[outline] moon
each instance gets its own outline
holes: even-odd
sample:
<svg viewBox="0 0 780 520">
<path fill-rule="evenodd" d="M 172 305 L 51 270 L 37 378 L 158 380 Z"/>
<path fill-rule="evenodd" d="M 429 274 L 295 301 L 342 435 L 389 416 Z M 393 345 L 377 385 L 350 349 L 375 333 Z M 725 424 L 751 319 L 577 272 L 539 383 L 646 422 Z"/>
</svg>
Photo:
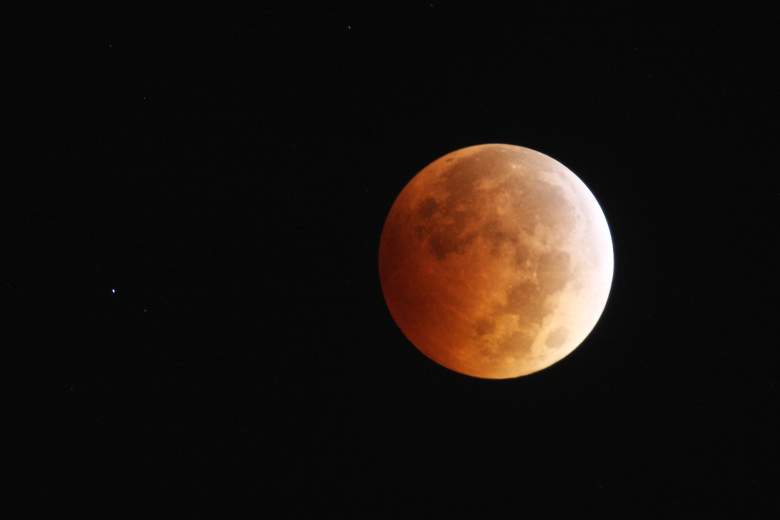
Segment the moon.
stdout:
<svg viewBox="0 0 780 520">
<path fill-rule="evenodd" d="M 614 264 L 613 246 L 607 220 L 597 200 L 585 184 L 563 164 L 536 150 L 508 144 L 484 144 L 458 149 L 428 164 L 405 186 L 393 204 L 382 229 L 378 258 L 381 288 L 391 315 L 407 339 L 431 360 L 454 371 L 479 378 L 504 379 L 528 375 L 550 366 L 574 351 L 592 331 L 603 312 L 611 289 Z"/>
</svg>

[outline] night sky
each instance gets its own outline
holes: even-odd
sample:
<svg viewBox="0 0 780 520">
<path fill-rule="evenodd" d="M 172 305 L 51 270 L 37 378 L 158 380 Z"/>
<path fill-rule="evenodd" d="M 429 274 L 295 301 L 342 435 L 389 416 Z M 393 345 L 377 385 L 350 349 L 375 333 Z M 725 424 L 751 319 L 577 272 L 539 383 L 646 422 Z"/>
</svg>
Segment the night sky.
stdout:
<svg viewBox="0 0 780 520">
<path fill-rule="evenodd" d="M 62 152 L 58 170 L 33 177 L 41 193 L 24 224 L 44 230 L 28 241 L 42 252 L 25 268 L 41 273 L 37 286 L 11 283 L 26 306 L 44 306 L 34 330 L 49 338 L 34 350 L 41 366 L 58 364 L 35 430 L 36 503 L 66 516 L 160 518 L 553 518 L 575 514 L 626 518 L 769 517 L 778 509 L 780 375 L 777 334 L 777 213 L 780 197 L 775 151 L 778 136 L 770 74 L 776 66 L 767 14 L 745 10 L 702 13 L 542 2 L 508 10 L 420 1 L 401 8 L 394 3 L 311 9 L 301 5 L 177 22 L 112 18 L 71 35 L 60 50 L 66 72 L 46 83 L 58 107 L 55 129 Z M 401 189 L 426 164 L 454 149 L 493 141 L 538 149 L 569 166 L 596 195 L 610 224 L 615 250 L 615 275 L 610 299 L 598 325 L 579 349 L 553 367 L 525 378 L 497 381 L 469 378 L 433 364 L 405 339 L 384 305 L 376 267 L 383 220 Z M 40 320 L 53 313 L 73 313 L 74 337 Z M 55 277 L 68 289 L 42 287 Z"/>
</svg>

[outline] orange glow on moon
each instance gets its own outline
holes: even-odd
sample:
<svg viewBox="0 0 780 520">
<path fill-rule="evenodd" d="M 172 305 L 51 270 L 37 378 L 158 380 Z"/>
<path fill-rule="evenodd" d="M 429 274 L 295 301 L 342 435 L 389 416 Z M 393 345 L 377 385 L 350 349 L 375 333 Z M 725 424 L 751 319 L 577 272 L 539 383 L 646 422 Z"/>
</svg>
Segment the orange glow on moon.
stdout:
<svg viewBox="0 0 780 520">
<path fill-rule="evenodd" d="M 493 379 L 512 378 L 543 370 L 572 352 L 589 335 L 605 308 L 612 281 L 614 261 L 612 243 L 607 221 L 595 197 L 576 175 L 556 160 L 528 148 L 503 144 L 486 144 L 464 148 L 445 155 L 425 167 L 402 190 L 388 214 L 380 239 L 379 270 L 383 293 L 391 315 L 407 338 L 430 359 L 454 371 L 477 377 Z"/>
</svg>

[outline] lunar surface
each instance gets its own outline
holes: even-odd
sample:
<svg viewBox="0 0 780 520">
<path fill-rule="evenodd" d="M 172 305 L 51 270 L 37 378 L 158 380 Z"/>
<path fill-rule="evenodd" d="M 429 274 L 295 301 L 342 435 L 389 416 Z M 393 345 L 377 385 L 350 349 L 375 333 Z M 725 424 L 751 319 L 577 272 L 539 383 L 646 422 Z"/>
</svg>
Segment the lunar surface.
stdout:
<svg viewBox="0 0 780 520">
<path fill-rule="evenodd" d="M 449 369 L 472 376 L 493 379 L 513 378 L 535 372 L 554 364 L 577 348 L 594 328 L 606 305 L 613 276 L 613 247 L 607 221 L 596 199 L 583 182 L 561 163 L 532 149 L 504 144 L 484 144 L 461 149 L 441 157 L 420 171 L 402 190 L 388 214 L 380 239 L 379 270 L 383 293 L 390 313 L 406 337 L 426 356 Z"/>
</svg>

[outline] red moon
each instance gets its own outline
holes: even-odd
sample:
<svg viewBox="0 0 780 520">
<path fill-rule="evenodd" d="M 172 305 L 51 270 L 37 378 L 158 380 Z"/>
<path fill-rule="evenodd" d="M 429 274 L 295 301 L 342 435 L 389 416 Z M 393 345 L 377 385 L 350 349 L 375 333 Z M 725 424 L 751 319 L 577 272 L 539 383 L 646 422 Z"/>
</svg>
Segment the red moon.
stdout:
<svg viewBox="0 0 780 520">
<path fill-rule="evenodd" d="M 379 271 L 382 290 L 391 315 L 406 337 L 428 358 L 456 372 L 485 379 L 513 378 L 537 372 L 559 361 L 580 345 L 591 332 L 604 310 L 611 287 L 614 263 L 611 235 L 602 208 L 585 184 L 563 164 L 539 152 L 523 147 L 504 144 L 483 144 L 454 151 L 430 163 L 405 186 L 392 206 L 382 230 L 379 252 Z"/>
</svg>

